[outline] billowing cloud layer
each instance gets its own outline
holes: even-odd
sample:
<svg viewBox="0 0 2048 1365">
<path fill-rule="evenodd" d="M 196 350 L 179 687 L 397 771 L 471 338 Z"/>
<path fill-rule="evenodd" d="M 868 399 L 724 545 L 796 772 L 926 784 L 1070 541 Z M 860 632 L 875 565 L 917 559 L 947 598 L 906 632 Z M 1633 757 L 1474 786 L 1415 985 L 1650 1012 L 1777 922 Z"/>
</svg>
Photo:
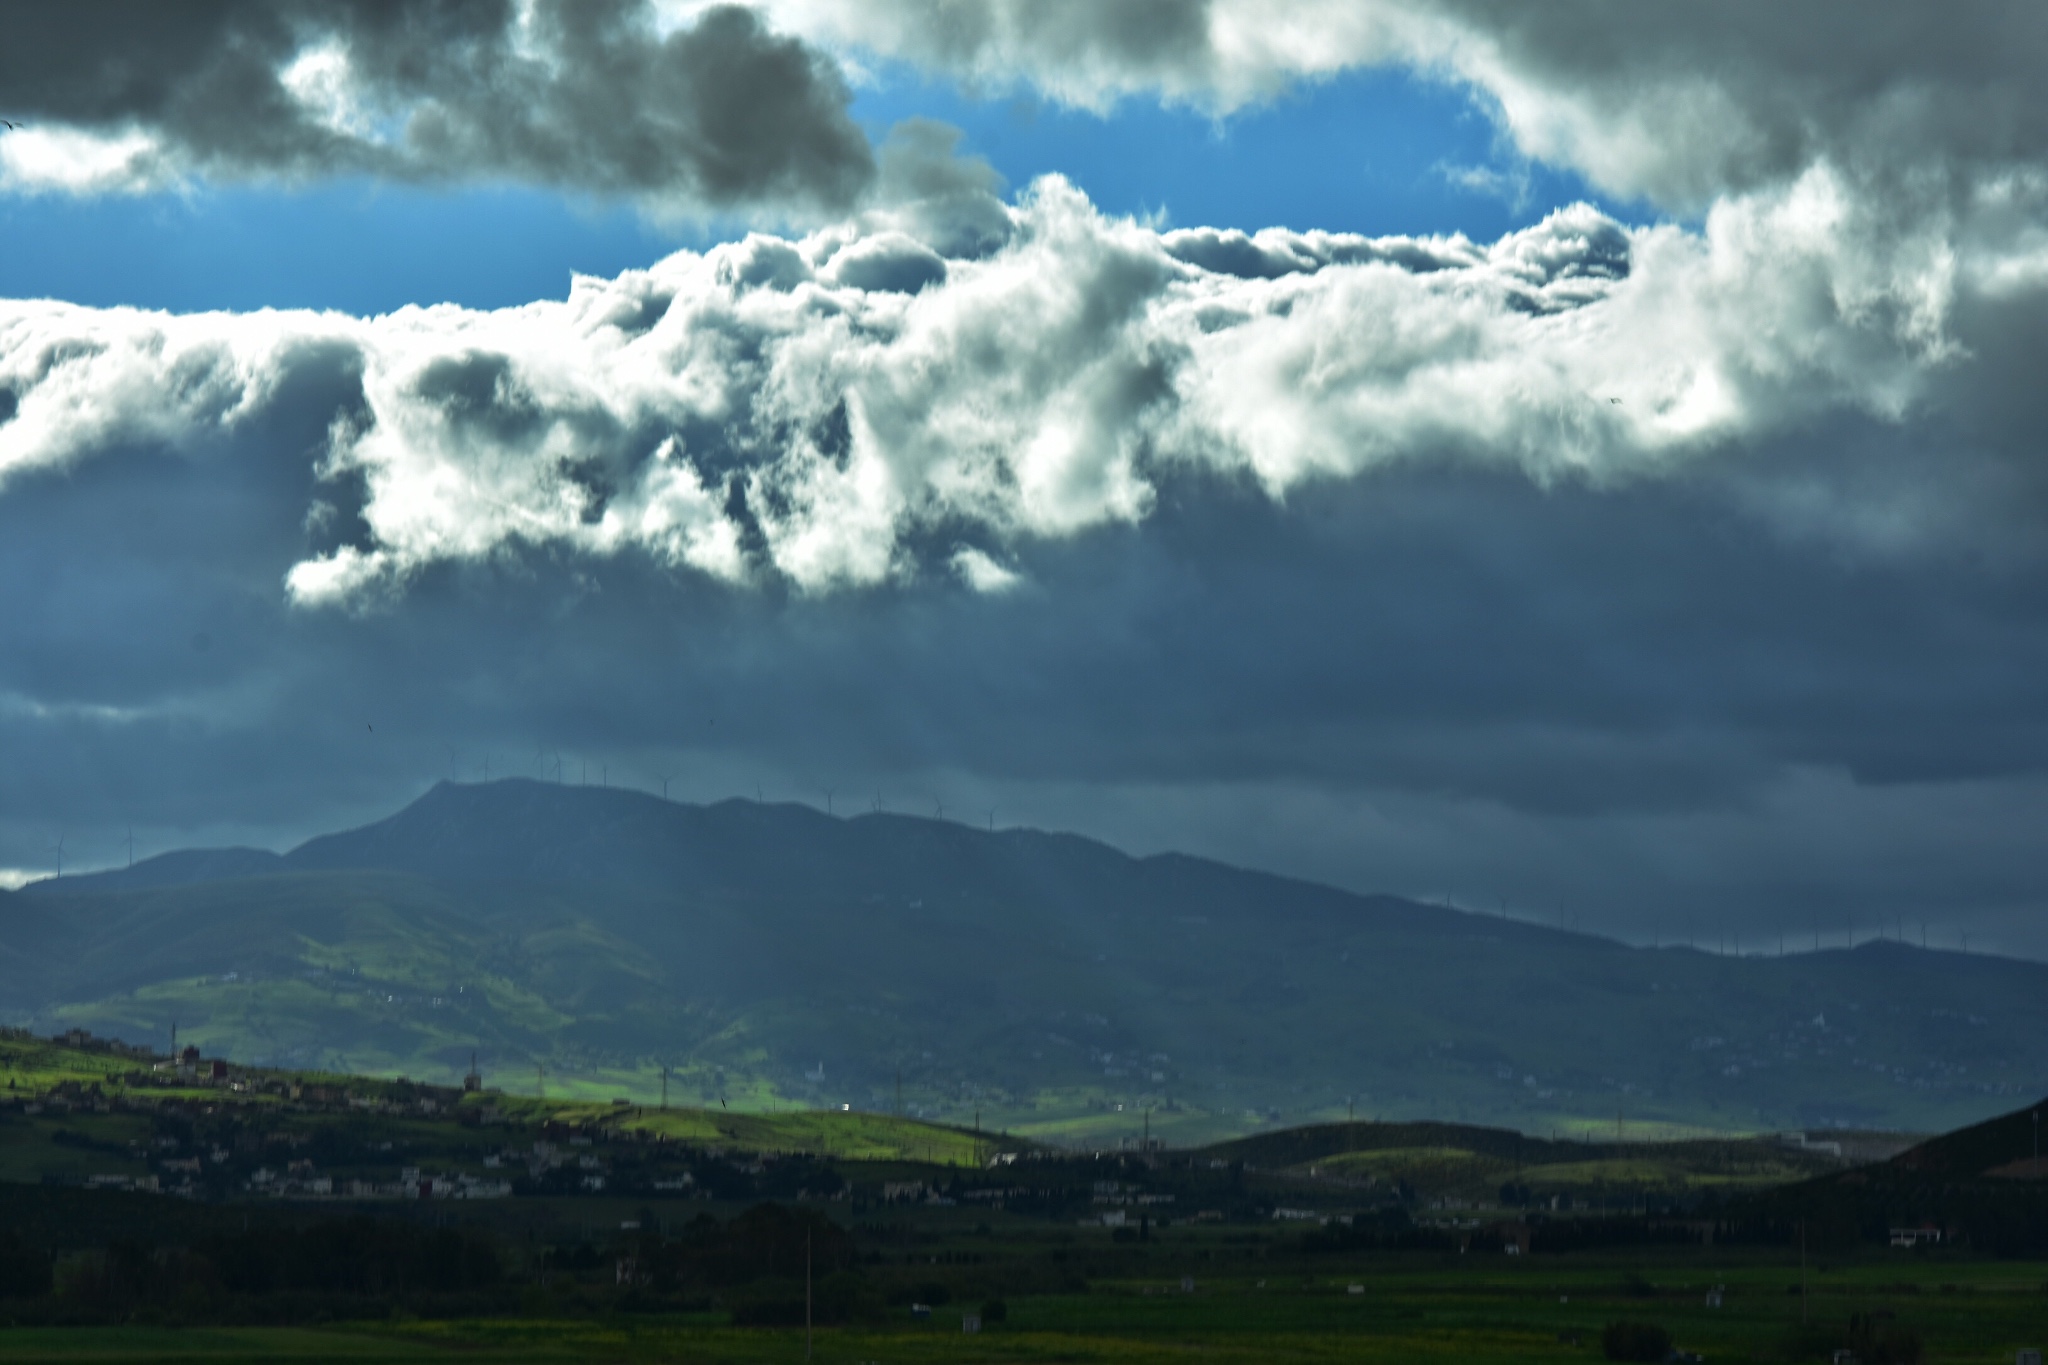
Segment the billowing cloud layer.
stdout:
<svg viewBox="0 0 2048 1365">
<path fill-rule="evenodd" d="M 542 546 L 601 556 L 630 553 L 734 583 L 782 579 L 810 592 L 916 576 L 933 562 L 970 563 L 984 585 L 1018 544 L 1142 519 L 1176 469 L 1242 479 L 1280 500 L 1315 479 L 1347 478 L 1406 459 L 1445 458 L 1517 467 L 1538 480 L 1625 481 L 1840 410 L 1899 417 L 1958 349 L 1949 329 L 1959 267 L 1947 241 L 1886 231 L 1820 170 L 1782 191 L 1724 202 L 1701 230 L 1629 229 L 1582 205 L 1493 243 L 1284 232 L 1158 231 L 1103 215 L 1056 177 L 1007 205 L 959 183 L 795 240 L 758 235 L 608 280 L 580 278 L 568 299 L 490 313 L 436 306 L 368 320 L 304 314 L 170 316 L 33 302 L 0 305 L 0 479 L 142 441 L 197 457 L 312 373 L 359 376 L 319 459 L 327 490 L 307 511 L 314 548 L 289 571 L 290 592 L 308 605 L 388 593 L 426 566 Z M 916 131 L 891 157 L 917 165 Z"/>
<path fill-rule="evenodd" d="M 793 39 L 771 33 L 752 9 L 713 5 L 665 34 L 643 0 L 411 0 L 375 5 L 309 0 L 253 5 L 217 0 L 175 5 L 83 0 L 10 13 L 0 73 L 8 117 L 25 126 L 0 139 L 0 184 L 88 192 L 150 188 L 194 176 L 224 179 L 364 175 L 430 182 L 519 181 L 599 194 L 626 194 L 674 209 L 847 206 L 867 187 L 875 172 L 868 142 L 846 113 L 850 94 L 835 65 Z"/>
</svg>

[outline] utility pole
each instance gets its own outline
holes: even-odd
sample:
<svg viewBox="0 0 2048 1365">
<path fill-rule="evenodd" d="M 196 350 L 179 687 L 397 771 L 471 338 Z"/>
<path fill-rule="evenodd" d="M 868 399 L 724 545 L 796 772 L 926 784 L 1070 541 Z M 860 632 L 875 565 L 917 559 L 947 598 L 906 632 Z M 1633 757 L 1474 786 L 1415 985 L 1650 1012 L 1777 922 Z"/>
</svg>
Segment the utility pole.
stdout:
<svg viewBox="0 0 2048 1365">
<path fill-rule="evenodd" d="M 537 1091 L 537 1098 L 545 1098 L 544 1079 L 544 1064 L 536 1063 Z"/>
<path fill-rule="evenodd" d="M 902 1090 L 902 1074 L 900 1064 L 896 1071 L 896 1086 L 895 1107 L 897 1116 L 902 1117 L 904 1113 Z"/>
<path fill-rule="evenodd" d="M 661 1110 L 666 1111 L 668 1107 L 668 1083 L 669 1069 L 665 1064 L 661 1069 Z"/>
<path fill-rule="evenodd" d="M 1801 1285 L 1800 1290 L 1802 1314 L 1801 1321 L 1804 1326 L 1808 1321 L 1808 1299 L 1806 1249 L 1806 1221 L 1802 1219 L 1799 1224 L 1800 1234 L 1801 1276 Z"/>
<path fill-rule="evenodd" d="M 812 1356 L 812 1229 L 806 1229 L 806 1361 L 811 1360 Z"/>
</svg>

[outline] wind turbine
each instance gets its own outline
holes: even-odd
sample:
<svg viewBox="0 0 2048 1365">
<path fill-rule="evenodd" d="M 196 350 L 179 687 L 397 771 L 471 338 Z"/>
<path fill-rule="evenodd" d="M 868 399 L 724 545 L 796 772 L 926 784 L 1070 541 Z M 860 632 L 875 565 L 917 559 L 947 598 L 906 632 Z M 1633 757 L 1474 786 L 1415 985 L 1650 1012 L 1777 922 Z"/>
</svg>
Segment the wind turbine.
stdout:
<svg viewBox="0 0 2048 1365">
<path fill-rule="evenodd" d="M 988 828 L 991 833 L 994 829 L 994 821 L 996 812 L 996 808 L 989 808 L 987 812 L 988 818 Z"/>
<path fill-rule="evenodd" d="M 666 775 L 656 774 L 657 777 L 661 784 L 662 790 L 662 796 L 664 800 L 668 800 L 668 787 L 673 775 Z"/>
<path fill-rule="evenodd" d="M 827 806 L 828 816 L 833 815 L 833 800 L 836 789 L 830 788 L 825 788 L 825 793 L 827 800 Z"/>
<path fill-rule="evenodd" d="M 134 843 L 131 825 L 127 829 L 126 839 L 128 852 L 127 866 L 132 868 L 134 863 Z"/>
<path fill-rule="evenodd" d="M 56 857 L 56 877 L 61 879 L 63 872 L 63 857 L 64 845 L 66 836 L 60 833 L 55 843 Z"/>
<path fill-rule="evenodd" d="M 942 802 L 935 798 L 935 814 L 934 818 L 942 820 L 944 809 Z"/>
</svg>

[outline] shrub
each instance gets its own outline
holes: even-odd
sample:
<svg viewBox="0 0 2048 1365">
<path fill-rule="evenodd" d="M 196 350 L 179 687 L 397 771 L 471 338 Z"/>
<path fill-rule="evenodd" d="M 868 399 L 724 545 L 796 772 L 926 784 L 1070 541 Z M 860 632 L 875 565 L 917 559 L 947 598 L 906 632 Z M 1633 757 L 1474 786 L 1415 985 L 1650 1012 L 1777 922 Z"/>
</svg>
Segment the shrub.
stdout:
<svg viewBox="0 0 2048 1365">
<path fill-rule="evenodd" d="M 1890 1313 L 1852 1315 L 1847 1336 L 1848 1346 L 1865 1365 L 1921 1365 L 1923 1346 L 1918 1333 L 1889 1321 Z"/>
<path fill-rule="evenodd" d="M 1634 1362 L 1662 1362 L 1672 1351 L 1670 1334 L 1660 1326 L 1648 1323 L 1622 1321 L 1608 1324 L 1602 1332 L 1603 1352 L 1607 1360 Z"/>
<path fill-rule="evenodd" d="M 984 1324 L 992 1324 L 1004 1322 L 1007 1318 L 1007 1306 L 1004 1300 L 997 1298 L 983 1302 L 979 1313 Z"/>
<path fill-rule="evenodd" d="M 49 1255 L 20 1247 L 9 1238 L 0 1241 L 0 1299 L 14 1298 L 25 1299 L 47 1295 L 52 1289 L 52 1269 Z"/>
</svg>

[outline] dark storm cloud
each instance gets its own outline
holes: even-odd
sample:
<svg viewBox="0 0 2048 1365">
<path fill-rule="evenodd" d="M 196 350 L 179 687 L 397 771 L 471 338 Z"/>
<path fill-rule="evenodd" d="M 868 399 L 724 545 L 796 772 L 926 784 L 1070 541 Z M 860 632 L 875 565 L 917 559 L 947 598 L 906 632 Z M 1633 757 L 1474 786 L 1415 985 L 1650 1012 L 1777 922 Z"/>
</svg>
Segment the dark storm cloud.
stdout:
<svg viewBox="0 0 2048 1365">
<path fill-rule="evenodd" d="M 1350 68 L 1394 64 L 1470 85 L 1493 107 L 1523 152 L 1584 170 L 1606 187 L 1688 209 L 1792 177 L 1825 160 L 1851 176 L 1872 175 L 1902 192 L 1960 188 L 1956 173 L 2039 163 L 2048 139 L 2048 95 L 2037 78 L 2037 55 L 2048 42 L 2048 13 L 2030 4 L 1943 7 L 1830 0 L 1790 7 L 1757 0 L 1690 6 L 1571 4 L 1531 6 L 1512 0 L 1168 0 L 1126 5 L 1030 3 L 1026 0 L 953 0 L 936 17 L 918 0 L 770 0 L 768 8 L 795 28 L 1000 85 L 1030 84 L 1062 98 L 1099 106 L 1124 96 L 1157 94 L 1227 111 Z"/>
<path fill-rule="evenodd" d="M 1970 173 L 2039 163 L 2048 140 L 2048 100 L 2032 55 L 2048 43 L 2048 13 L 2036 6 L 1990 5 L 1944 10 L 1909 4 L 1820 3 L 1786 7 L 1748 0 L 1716 5 L 1663 7 L 1580 5 L 1536 9 L 1499 0 L 1445 0 L 1427 8 L 1465 34 L 1468 56 L 1450 59 L 1501 100 L 1509 124 L 1533 153 L 1583 167 L 1607 183 L 1676 205 L 1703 208 L 1716 196 L 1791 178 L 1823 160 L 1904 191 L 1925 191 L 1931 178 L 1959 190 Z"/>
<path fill-rule="evenodd" d="M 47 840 L 67 832 L 74 861 L 109 861 L 131 821 L 154 847 L 196 822 L 275 839 L 375 813 L 440 776 L 553 770 L 643 786 L 668 773 L 688 795 L 766 794 L 929 811 L 932 802 L 1115 835 L 1139 846 L 1183 846 L 1369 886 L 1542 908 L 1646 935 L 1872 922 L 1880 911 L 1943 922 L 2025 906 L 2039 891 L 2034 832 L 2048 802 L 2048 737 L 2040 723 L 2048 637 L 2040 571 L 1919 557 L 1875 565 L 1770 533 L 1716 480 L 1543 492 L 1514 476 L 1413 467 L 1285 510 L 1211 477 L 1170 479 L 1151 522 L 1027 550 L 1017 562 L 1034 586 L 992 598 L 939 578 L 823 601 L 733 591 L 628 554 L 593 564 L 537 548 L 426 572 L 398 610 L 360 616 L 292 610 L 276 591 L 277 567 L 303 553 L 307 462 L 277 454 L 316 439 L 334 394 L 306 390 L 293 413 L 202 464 L 137 455 L 27 478 L 0 503 L 0 589 L 33 610 L 8 616 L 0 666 L 5 864 L 48 866 Z"/>
<path fill-rule="evenodd" d="M 317 0 L 255 5 L 216 0 L 170 6 L 138 0 L 83 0 L 75 5 L 17 7 L 8 16 L 0 80 L 12 116 L 35 130 L 53 124 L 116 137 L 139 130 L 152 144 L 135 169 L 139 180 L 190 172 L 224 178 L 365 174 L 426 181 L 519 181 L 593 193 L 643 196 L 681 206 L 848 205 L 869 185 L 876 169 L 865 137 L 848 116 L 849 92 L 835 65 L 793 38 L 775 34 L 748 8 L 715 6 L 664 37 L 644 0 L 540 0 L 526 16 L 511 0 L 389 0 L 369 5 Z"/>
</svg>

